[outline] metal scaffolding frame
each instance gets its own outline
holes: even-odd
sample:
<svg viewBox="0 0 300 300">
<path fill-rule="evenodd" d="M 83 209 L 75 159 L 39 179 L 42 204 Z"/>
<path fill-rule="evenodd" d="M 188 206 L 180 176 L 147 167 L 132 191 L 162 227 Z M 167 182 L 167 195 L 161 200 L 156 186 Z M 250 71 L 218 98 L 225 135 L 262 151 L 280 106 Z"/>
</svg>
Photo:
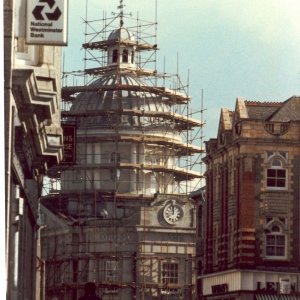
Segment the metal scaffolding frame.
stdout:
<svg viewBox="0 0 300 300">
<path fill-rule="evenodd" d="M 95 153 L 95 147 L 87 155 L 87 147 L 81 157 L 78 152 L 76 164 L 55 166 L 48 171 L 48 178 L 45 182 L 42 202 L 52 214 L 59 218 L 61 223 L 57 228 L 49 231 L 42 239 L 44 257 L 45 279 L 47 296 L 62 299 L 77 299 L 81 292 L 86 281 L 94 281 L 98 289 L 104 290 L 105 299 L 118 299 L 118 290 L 129 289 L 133 299 L 147 299 L 147 294 L 153 295 L 153 299 L 174 299 L 174 295 L 179 291 L 182 298 L 193 293 L 195 287 L 185 278 L 180 284 L 168 279 L 164 281 L 161 271 L 163 265 L 170 268 L 178 262 L 183 266 L 178 272 L 178 279 L 184 277 L 189 267 L 195 273 L 195 252 L 175 255 L 172 251 L 176 247 L 195 248 L 195 237 L 192 230 L 185 230 L 191 241 L 181 244 L 174 233 L 173 237 L 167 230 L 162 230 L 162 240 L 156 244 L 164 255 L 141 255 L 130 251 L 132 245 L 141 250 L 147 247 L 155 247 L 146 242 L 137 242 L 130 234 L 124 237 L 121 229 L 127 226 L 117 214 L 117 210 L 124 209 L 123 217 L 127 220 L 135 217 L 137 207 L 149 207 L 158 194 L 145 187 L 145 178 L 148 171 L 155 174 L 156 186 L 163 195 L 167 186 L 174 180 L 172 195 L 188 198 L 189 193 L 201 187 L 202 173 L 202 145 L 204 120 L 203 95 L 201 97 L 201 107 L 195 111 L 190 108 L 189 83 L 183 84 L 178 74 L 158 73 L 156 62 L 157 49 L 156 36 L 157 21 L 152 23 L 124 14 L 122 1 L 119 6 L 120 12 L 111 17 L 104 15 L 102 19 L 89 21 L 85 18 L 85 42 L 82 46 L 85 50 L 84 71 L 63 72 L 62 105 L 62 124 L 71 124 L 79 128 L 84 119 L 90 118 L 105 117 L 109 120 L 119 120 L 108 125 L 103 129 L 107 134 L 92 136 L 79 135 L 76 140 L 82 144 L 106 142 L 114 146 L 114 150 L 120 157 L 105 153 Z M 141 94 L 145 102 L 137 109 L 126 108 L 102 109 L 78 112 L 70 109 L 79 94 L 90 93 L 102 93 L 113 91 L 118 99 L 122 100 L 122 91 L 132 91 Z M 106 65 L 108 59 L 106 51 L 113 41 L 107 39 L 108 34 L 122 25 L 126 18 L 126 27 L 136 38 L 136 69 Z M 145 85 L 125 84 L 118 82 L 99 87 L 91 84 L 96 80 L 112 73 L 118 77 L 133 72 Z M 127 150 L 123 153 L 117 150 L 125 143 L 148 145 L 148 151 L 140 154 L 141 162 L 132 162 Z M 120 130 L 122 120 L 121 116 L 139 118 L 146 120 L 136 131 L 124 135 Z M 104 261 L 110 261 L 110 267 L 131 265 L 133 276 L 128 280 L 113 277 L 117 275 L 105 265 Z M 170 111 L 145 110 L 149 93 L 168 104 Z M 98 179 L 88 171 L 96 168 L 109 171 L 111 175 L 111 189 L 103 188 L 102 178 Z M 111 201 L 113 207 L 112 214 L 104 217 L 96 208 L 104 201 Z M 107 234 L 111 235 L 110 255 L 99 253 L 99 245 L 103 243 Z M 79 200 L 77 207 L 78 214 L 67 214 L 68 200 L 71 196 Z M 135 182 L 130 178 L 119 179 L 118 172 L 133 170 L 138 174 Z M 67 172 L 73 175 L 69 179 L 75 189 L 65 189 L 66 179 L 62 184 L 61 175 Z M 136 187 L 134 190 L 123 191 L 120 186 L 130 183 Z M 184 141 L 172 137 L 173 131 L 179 131 Z M 121 243 L 127 251 L 119 253 L 118 247 Z M 144 65 L 154 65 L 154 70 L 145 70 Z M 132 41 L 119 41 L 123 46 L 130 45 Z M 143 224 L 140 235 L 144 234 L 147 224 Z M 89 199 L 90 208 L 85 208 L 86 199 Z M 150 132 L 156 129 L 160 131 L 160 135 Z M 170 270 L 163 274 L 173 274 Z M 118 20 L 121 25 L 114 25 Z M 145 208 L 142 213 L 147 213 Z"/>
</svg>

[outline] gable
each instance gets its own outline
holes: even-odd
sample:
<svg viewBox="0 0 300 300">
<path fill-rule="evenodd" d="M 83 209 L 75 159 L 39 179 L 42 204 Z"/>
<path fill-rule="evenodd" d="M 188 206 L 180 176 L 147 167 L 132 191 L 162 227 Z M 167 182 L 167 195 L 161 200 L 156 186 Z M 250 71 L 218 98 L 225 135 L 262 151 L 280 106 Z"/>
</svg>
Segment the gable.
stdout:
<svg viewBox="0 0 300 300">
<path fill-rule="evenodd" d="M 222 108 L 219 122 L 218 134 L 218 138 L 217 139 L 219 144 L 224 144 L 225 142 L 225 136 L 226 136 L 232 132 L 232 128 L 233 112 L 228 110 L 227 108 Z"/>
</svg>

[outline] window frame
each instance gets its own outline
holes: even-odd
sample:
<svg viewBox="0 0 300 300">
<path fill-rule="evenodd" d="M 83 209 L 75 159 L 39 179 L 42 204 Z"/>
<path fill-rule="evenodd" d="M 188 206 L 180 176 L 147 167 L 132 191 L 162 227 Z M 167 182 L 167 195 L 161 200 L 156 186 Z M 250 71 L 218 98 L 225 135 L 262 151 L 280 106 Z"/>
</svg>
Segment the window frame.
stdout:
<svg viewBox="0 0 300 300">
<path fill-rule="evenodd" d="M 285 233 L 284 226 L 286 224 L 281 224 L 273 219 L 272 221 L 267 224 L 267 227 L 265 231 L 265 243 L 264 247 L 265 255 L 266 259 L 279 260 L 286 260 L 287 258 L 288 235 Z M 283 255 L 279 255 L 278 252 L 282 250 L 283 248 Z M 279 238 L 283 238 L 283 243 L 279 243 Z M 272 249 L 273 254 L 269 252 L 268 253 L 268 248 Z M 269 238 L 273 238 L 273 242 L 269 242 L 267 241 L 271 239 Z"/>
<path fill-rule="evenodd" d="M 173 288 L 168 286 L 174 284 L 178 285 L 179 283 L 179 268 L 180 266 L 178 262 L 174 261 L 162 261 L 161 266 L 161 268 L 160 281 L 163 286 L 161 289 L 161 294 L 168 295 L 173 295 L 181 293 L 179 288 Z"/>
<path fill-rule="evenodd" d="M 265 174 L 266 178 L 266 186 L 267 190 L 286 190 L 288 186 L 288 170 L 285 166 L 285 164 L 282 158 L 277 156 L 278 155 L 274 155 L 269 161 L 269 163 L 266 168 Z M 280 161 L 280 166 L 274 164 L 275 160 L 276 162 Z M 273 181 L 274 181 L 274 185 L 272 185 L 268 182 Z M 284 176 L 281 175 L 280 172 L 284 172 Z M 284 182 L 284 185 L 280 185 L 280 182 Z"/>
<path fill-rule="evenodd" d="M 104 261 L 104 281 L 113 284 L 113 283 L 117 284 L 118 280 L 118 271 L 119 269 L 118 260 L 114 259 L 108 259 Z M 116 293 L 118 292 L 118 288 L 116 287 L 106 287 L 105 290 L 106 293 Z M 107 274 L 110 272 L 112 274 Z"/>
</svg>

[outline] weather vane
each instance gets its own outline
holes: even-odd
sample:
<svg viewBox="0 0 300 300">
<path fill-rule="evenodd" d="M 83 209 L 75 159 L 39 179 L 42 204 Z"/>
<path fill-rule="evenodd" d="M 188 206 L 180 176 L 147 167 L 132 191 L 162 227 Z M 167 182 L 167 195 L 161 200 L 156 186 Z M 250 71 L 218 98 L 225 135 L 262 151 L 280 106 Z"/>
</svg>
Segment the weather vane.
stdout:
<svg viewBox="0 0 300 300">
<path fill-rule="evenodd" d="M 123 1 L 125 0 L 120 0 L 120 4 L 117 8 L 119 11 L 118 15 L 120 18 L 120 24 L 121 28 L 124 24 L 124 23 L 123 19 L 126 14 L 124 14 L 124 7 L 127 5 L 123 4 Z M 112 12 L 113 15 L 116 15 L 116 13 Z M 130 13 L 127 15 L 132 16 L 132 14 Z"/>
<path fill-rule="evenodd" d="M 120 26 L 122 27 L 124 23 L 123 20 L 124 14 L 124 10 L 123 10 L 125 6 L 123 3 L 123 0 L 120 0 L 120 5 L 116 8 L 120 9 Z"/>
</svg>

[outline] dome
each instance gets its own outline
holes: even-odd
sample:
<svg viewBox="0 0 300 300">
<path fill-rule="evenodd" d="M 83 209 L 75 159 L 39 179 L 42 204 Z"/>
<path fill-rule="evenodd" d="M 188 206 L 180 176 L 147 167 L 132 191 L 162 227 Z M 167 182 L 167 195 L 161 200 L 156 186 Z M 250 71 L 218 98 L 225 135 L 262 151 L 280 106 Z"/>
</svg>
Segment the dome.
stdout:
<svg viewBox="0 0 300 300">
<path fill-rule="evenodd" d="M 117 122 L 118 124 L 117 115 L 106 114 L 94 115 L 90 112 L 105 111 L 110 112 L 116 110 L 120 110 L 124 109 L 135 110 L 168 111 L 167 105 L 161 100 L 159 96 L 151 93 L 133 89 L 126 89 L 117 91 L 109 88 L 109 86 L 123 85 L 142 86 L 148 85 L 143 82 L 134 74 L 116 74 L 112 73 L 103 76 L 90 84 L 89 87 L 99 89 L 98 91 L 85 92 L 78 94 L 71 107 L 70 111 L 74 113 L 90 113 L 92 116 L 81 118 L 79 127 L 97 127 L 99 126 L 103 128 L 108 127 Z M 137 125 L 137 118 L 133 116 L 127 116 L 122 123 L 125 126 L 132 126 Z M 100 89 L 105 86 L 105 91 Z"/>
<path fill-rule="evenodd" d="M 135 38 L 132 33 L 125 28 L 121 27 L 121 28 L 115 30 L 111 32 L 109 36 L 108 35 L 108 40 L 128 40 L 135 41 Z"/>
</svg>

